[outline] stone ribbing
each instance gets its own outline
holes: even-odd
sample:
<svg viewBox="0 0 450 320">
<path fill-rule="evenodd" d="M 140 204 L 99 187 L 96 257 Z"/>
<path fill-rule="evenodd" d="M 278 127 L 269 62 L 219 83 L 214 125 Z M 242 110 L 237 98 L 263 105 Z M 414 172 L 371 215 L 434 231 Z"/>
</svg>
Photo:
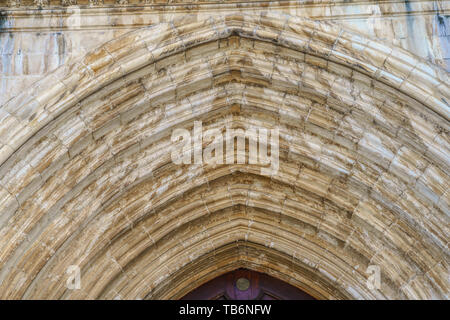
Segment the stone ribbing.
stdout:
<svg viewBox="0 0 450 320">
<path fill-rule="evenodd" d="M 179 274 L 181 288 L 191 286 L 188 268 L 200 260 L 208 272 L 199 275 L 199 284 L 221 273 L 206 257 L 234 265 L 245 263 L 261 270 L 270 270 L 283 279 L 303 279 L 294 284 L 320 298 L 387 298 L 448 297 L 448 105 L 448 74 L 400 50 L 381 45 L 330 24 L 277 15 L 233 15 L 204 21 L 177 21 L 133 32 L 98 49 L 74 65 L 63 67 L 2 108 L 0 184 L 2 188 L 0 254 L 0 293 L 2 298 L 113 298 L 117 294 L 124 298 L 172 298 L 170 274 Z M 272 177 L 260 176 L 258 167 L 247 165 L 216 167 L 178 167 L 170 162 L 170 136 L 172 128 L 192 126 L 193 119 L 202 119 L 206 128 L 227 123 L 235 127 L 280 127 L 280 171 Z M 66 291 L 62 279 L 68 264 L 80 265 L 85 285 L 81 291 Z M 384 281 L 381 291 L 367 291 L 365 268 L 370 262 L 381 266 Z M 267 259 L 237 253 L 257 248 Z M 220 250 L 236 242 L 236 250 Z M 281 257 L 287 257 L 291 259 L 289 268 Z"/>
</svg>

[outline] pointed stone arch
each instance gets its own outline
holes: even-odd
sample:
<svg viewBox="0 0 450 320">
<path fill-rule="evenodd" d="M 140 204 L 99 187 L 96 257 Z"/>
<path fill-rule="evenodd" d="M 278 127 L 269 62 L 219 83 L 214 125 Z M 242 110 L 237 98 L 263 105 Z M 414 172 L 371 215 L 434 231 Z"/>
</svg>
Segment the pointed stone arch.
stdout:
<svg viewBox="0 0 450 320">
<path fill-rule="evenodd" d="M 402 50 L 339 28 L 334 24 L 278 15 L 234 15 L 197 21 L 193 16 L 134 31 L 105 44 L 75 64 L 63 66 L 19 96 L 1 107 L 0 140 L 0 298 L 113 298 L 118 294 L 124 298 L 178 298 L 171 288 L 184 288 L 181 293 L 237 266 L 273 273 L 318 298 L 417 298 L 448 297 L 448 168 L 448 117 L 448 74 Z M 173 128 L 191 128 L 194 120 L 202 120 L 207 128 L 225 124 L 244 128 L 255 126 L 280 129 L 280 170 L 270 177 L 262 176 L 257 165 L 177 166 L 171 162 L 170 151 L 175 147 L 170 138 Z M 81 267 L 83 289 L 72 291 L 65 289 L 65 271 L 70 264 Z M 381 266 L 383 284 L 379 290 L 368 291 L 366 269 L 371 263 Z M 266 259 L 238 254 L 242 248 L 265 254 Z M 195 265 L 199 277 L 191 277 Z"/>
</svg>

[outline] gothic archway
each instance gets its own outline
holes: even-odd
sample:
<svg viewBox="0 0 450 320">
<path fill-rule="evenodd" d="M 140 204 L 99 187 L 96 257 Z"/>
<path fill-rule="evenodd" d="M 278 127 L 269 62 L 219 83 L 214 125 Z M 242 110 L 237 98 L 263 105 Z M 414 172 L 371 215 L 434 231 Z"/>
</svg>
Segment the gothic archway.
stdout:
<svg viewBox="0 0 450 320">
<path fill-rule="evenodd" d="M 448 145 L 448 74 L 399 49 L 344 30 L 333 24 L 279 15 L 234 15 L 198 21 L 192 16 L 132 32 L 99 48 L 74 65 L 65 65 L 1 108 L 0 139 L 0 298 L 178 298 L 224 272 L 246 267 L 288 282 L 318 299 L 448 297 Z M 272 176 L 261 175 L 258 165 L 180 166 L 172 163 L 169 151 L 176 147 L 169 139 L 173 128 L 192 128 L 193 120 L 202 120 L 206 129 L 225 124 L 238 128 L 255 126 L 280 129 L 280 167 Z M 78 291 L 65 288 L 66 269 L 73 264 L 80 267 L 83 286 Z M 381 267 L 381 287 L 374 290 L 367 287 L 367 267 L 373 264 Z"/>
</svg>

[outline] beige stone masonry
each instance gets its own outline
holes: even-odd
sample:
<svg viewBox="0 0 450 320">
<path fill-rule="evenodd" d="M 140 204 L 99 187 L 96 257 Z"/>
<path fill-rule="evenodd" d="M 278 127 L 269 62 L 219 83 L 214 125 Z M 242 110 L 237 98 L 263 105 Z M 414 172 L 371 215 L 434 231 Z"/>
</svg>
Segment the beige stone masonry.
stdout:
<svg viewBox="0 0 450 320">
<path fill-rule="evenodd" d="M 178 299 L 195 287 L 227 271 L 242 267 L 269 273 L 321 299 L 448 299 L 449 171 L 449 89 L 448 72 L 404 50 L 345 29 L 334 23 L 274 13 L 246 14 L 232 13 L 204 18 L 193 14 L 133 31 L 105 43 L 77 61 L 63 65 L 0 108 L 0 284 L 0 299 L 114 299 L 117 295 L 125 299 Z M 230 126 L 234 128 L 279 128 L 280 169 L 269 176 L 261 175 L 260 165 L 175 165 L 171 160 L 171 151 L 178 146 L 170 141 L 173 128 L 192 128 L 195 120 L 202 120 L 204 129 Z M 72 264 L 80 267 L 83 282 L 80 291 L 66 288 L 66 269 Z M 381 272 L 381 288 L 372 291 L 367 287 L 368 265 L 379 265 Z"/>
</svg>

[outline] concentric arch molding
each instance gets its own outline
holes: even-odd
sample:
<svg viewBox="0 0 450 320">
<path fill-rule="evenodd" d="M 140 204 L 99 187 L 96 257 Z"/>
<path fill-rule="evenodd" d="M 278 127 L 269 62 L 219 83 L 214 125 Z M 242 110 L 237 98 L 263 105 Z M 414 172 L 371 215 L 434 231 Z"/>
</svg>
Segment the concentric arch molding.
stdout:
<svg viewBox="0 0 450 320">
<path fill-rule="evenodd" d="M 183 293 L 231 269 L 245 267 L 273 274 L 318 298 L 448 298 L 448 171 L 448 74 L 406 52 L 341 29 L 335 25 L 282 15 L 262 14 L 258 16 L 236 14 L 197 21 L 195 15 L 135 31 L 107 43 L 74 64 L 63 66 L 0 108 L 1 165 L 0 170 L 0 298 L 177 298 L 176 287 Z M 280 171 L 269 177 L 261 175 L 256 165 L 208 166 L 177 166 L 170 161 L 170 151 L 176 147 L 170 140 L 171 130 L 180 127 L 191 128 L 194 120 L 202 120 L 205 128 L 226 124 L 237 127 L 257 126 L 280 129 Z M 82 273 L 83 289 L 72 291 L 65 287 L 64 275 L 69 265 L 78 265 Z M 382 270 L 382 287 L 377 290 L 368 290 L 366 268 L 374 263 Z"/>
<path fill-rule="evenodd" d="M 281 15 L 264 13 L 259 16 L 251 16 L 236 14 L 197 21 L 195 14 L 169 23 L 163 23 L 147 28 L 143 28 L 111 41 L 85 57 L 81 62 L 71 65 L 64 65 L 19 96 L 6 103 L 1 110 L 10 113 L 2 129 L 7 132 L 0 137 L 0 143 L 14 150 L 51 120 L 72 107 L 77 102 L 87 97 L 100 88 L 138 69 L 201 44 L 226 38 L 235 33 L 241 37 L 257 39 L 309 54 L 350 67 L 410 96 L 445 119 L 449 120 L 448 73 L 416 57 L 404 50 L 387 46 L 341 29 L 332 23 L 311 21 L 306 19 Z M 3 157 L 8 156 L 8 150 L 4 150 Z"/>
</svg>

